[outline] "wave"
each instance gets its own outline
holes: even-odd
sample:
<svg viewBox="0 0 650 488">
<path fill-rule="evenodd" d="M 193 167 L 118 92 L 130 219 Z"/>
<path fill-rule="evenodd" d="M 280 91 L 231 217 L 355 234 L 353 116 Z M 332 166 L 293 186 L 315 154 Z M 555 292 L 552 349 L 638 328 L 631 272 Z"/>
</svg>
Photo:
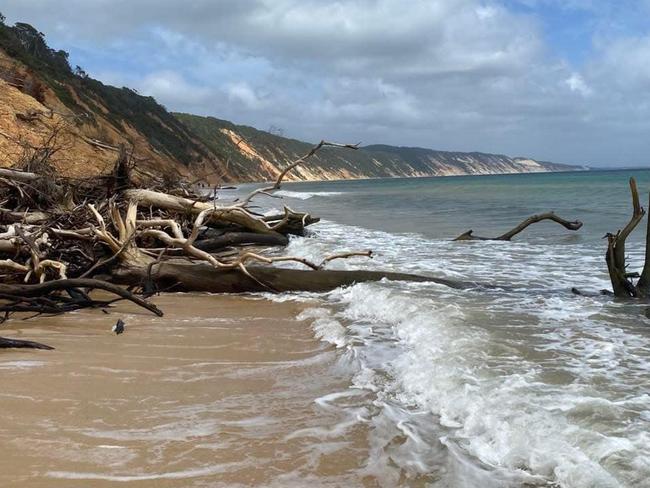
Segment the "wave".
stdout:
<svg viewBox="0 0 650 488">
<path fill-rule="evenodd" d="M 355 260 L 331 263 L 339 267 L 380 267 L 507 284 L 508 290 L 459 291 L 432 284 L 386 282 L 359 284 L 328 293 L 323 302 L 304 311 L 300 318 L 311 319 L 314 336 L 347 352 L 356 360 L 354 387 L 375 393 L 377 412 L 369 421 L 374 426 L 370 444 L 383 446 L 373 450 L 367 466 L 396 465 L 395 481 L 404 476 L 429 476 L 438 481 L 431 486 L 558 486 L 570 488 L 643 486 L 650 477 L 650 436 L 647 432 L 650 415 L 643 379 L 650 373 L 647 319 L 633 307 L 612 303 L 602 298 L 574 297 L 569 292 L 576 275 L 590 288 L 606 287 L 606 276 L 598 272 L 585 274 L 584 269 L 597 269 L 602 257 L 599 249 L 581 245 L 536 246 L 534 252 L 524 243 L 485 243 L 480 246 L 466 246 L 409 235 L 396 235 L 324 222 L 319 239 L 293 238 L 287 252 L 313 259 L 356 246 L 378 250 L 376 261 Z"/>
<path fill-rule="evenodd" d="M 274 195 L 284 197 L 292 198 L 296 199 L 305 200 L 315 197 L 327 197 L 341 195 L 345 192 L 334 192 L 330 191 L 316 192 L 302 192 L 285 190 L 281 190 L 274 193 Z"/>
</svg>

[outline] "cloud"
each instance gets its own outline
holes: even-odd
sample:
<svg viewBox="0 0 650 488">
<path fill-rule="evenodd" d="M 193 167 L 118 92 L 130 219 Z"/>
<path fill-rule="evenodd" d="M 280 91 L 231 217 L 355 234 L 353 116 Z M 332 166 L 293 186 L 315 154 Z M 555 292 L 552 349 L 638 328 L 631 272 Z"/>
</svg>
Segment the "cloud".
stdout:
<svg viewBox="0 0 650 488">
<path fill-rule="evenodd" d="M 137 88 L 142 93 L 153 95 L 171 109 L 212 115 L 260 127 L 280 126 L 288 136 L 312 140 L 323 138 L 432 147 L 453 150 L 483 150 L 566 162 L 643 164 L 648 161 L 649 145 L 637 139 L 648 128 L 650 110 L 644 96 L 650 82 L 650 37 L 633 17 L 650 5 L 644 0 L 620 10 L 615 2 L 583 0 L 414 0 L 407 3 L 399 0 L 197 0 L 182 3 L 170 0 L 68 0 L 55 9 L 53 0 L 6 0 L 2 8 L 10 20 L 25 20 L 38 26 L 58 48 L 70 49 L 73 61 L 104 80 Z M 544 13 L 548 9 L 586 13 L 584 28 L 593 34 L 584 62 L 571 61 L 549 41 L 549 20 Z M 616 20 L 606 29 L 608 15 Z"/>
<path fill-rule="evenodd" d="M 569 87 L 571 91 L 576 92 L 586 97 L 587 97 L 593 94 L 593 90 L 586 84 L 583 78 L 580 74 L 576 73 L 572 73 L 570 77 L 566 81 L 567 86 Z"/>
<path fill-rule="evenodd" d="M 254 89 L 249 86 L 245 81 L 229 84 L 226 89 L 228 95 L 231 100 L 242 103 L 247 108 L 255 110 L 262 108 L 265 104 L 264 100 L 256 93 Z"/>
</svg>

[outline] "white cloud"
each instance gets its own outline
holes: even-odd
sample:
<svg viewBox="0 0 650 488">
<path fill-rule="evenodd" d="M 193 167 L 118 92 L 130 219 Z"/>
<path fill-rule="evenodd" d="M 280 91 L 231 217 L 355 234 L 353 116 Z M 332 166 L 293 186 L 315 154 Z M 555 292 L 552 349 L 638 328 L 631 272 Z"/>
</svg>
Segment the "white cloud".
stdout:
<svg viewBox="0 0 650 488">
<path fill-rule="evenodd" d="M 576 73 L 572 73 L 570 77 L 565 80 L 565 82 L 571 91 L 576 92 L 583 96 L 587 97 L 593 94 L 593 90 L 586 84 L 583 78 L 580 74 Z"/>
<path fill-rule="evenodd" d="M 204 87 L 192 84 L 178 73 L 172 71 L 166 70 L 151 73 L 142 79 L 136 81 L 136 87 L 142 94 L 152 96 L 170 105 L 185 104 L 198 104 L 205 101 L 210 95 L 211 91 Z"/>
<path fill-rule="evenodd" d="M 233 83 L 226 86 L 225 90 L 230 99 L 241 103 L 246 107 L 253 110 L 262 108 L 265 104 L 259 95 L 246 82 L 242 81 L 243 82 Z"/>
</svg>

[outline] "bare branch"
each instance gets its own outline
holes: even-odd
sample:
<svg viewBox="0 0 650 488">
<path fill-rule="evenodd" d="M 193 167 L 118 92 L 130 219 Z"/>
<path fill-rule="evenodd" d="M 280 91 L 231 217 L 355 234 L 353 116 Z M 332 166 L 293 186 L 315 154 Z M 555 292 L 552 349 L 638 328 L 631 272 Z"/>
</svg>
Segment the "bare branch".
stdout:
<svg viewBox="0 0 650 488">
<path fill-rule="evenodd" d="M 549 220 L 556 222 L 569 230 L 575 231 L 580 229 L 583 224 L 579 221 L 568 221 L 558 216 L 552 212 L 548 212 L 542 214 L 534 215 L 528 218 L 512 229 L 505 233 L 497 237 L 493 238 L 474 236 L 472 229 L 466 232 L 454 239 L 454 241 L 475 240 L 489 240 L 510 241 L 513 237 L 521 232 L 529 226 L 540 221 Z"/>
<path fill-rule="evenodd" d="M 359 143 L 355 144 L 343 144 L 327 142 L 322 140 L 322 141 L 311 149 L 308 153 L 289 164 L 278 176 L 274 184 L 268 187 L 258 189 L 249 194 L 245 199 L 238 203 L 239 206 L 243 207 L 249 204 L 252 199 L 257 195 L 261 194 L 270 195 L 270 192 L 280 189 L 283 180 L 286 174 L 310 158 L 323 147 L 328 146 L 332 147 L 347 148 L 356 150 L 359 146 Z"/>
</svg>

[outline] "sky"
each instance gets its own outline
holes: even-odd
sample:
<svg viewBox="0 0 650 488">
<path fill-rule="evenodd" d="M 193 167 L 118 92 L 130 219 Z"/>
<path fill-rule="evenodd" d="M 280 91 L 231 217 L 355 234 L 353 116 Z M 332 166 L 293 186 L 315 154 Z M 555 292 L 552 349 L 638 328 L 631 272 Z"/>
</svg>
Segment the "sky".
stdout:
<svg viewBox="0 0 650 488">
<path fill-rule="evenodd" d="M 171 110 L 213 116 L 263 129 L 280 128 L 286 136 L 314 142 L 321 139 L 368 144 L 380 143 L 458 151 L 478 151 L 530 157 L 540 160 L 596 166 L 650 166 L 650 0 L 62 0 L 3 0 L 0 7 L 8 22 L 28 22 L 44 33 L 50 46 L 70 52 L 71 65 L 80 65 L 88 74 L 106 83 L 134 88 L 141 94 L 150 95 Z"/>
</svg>

